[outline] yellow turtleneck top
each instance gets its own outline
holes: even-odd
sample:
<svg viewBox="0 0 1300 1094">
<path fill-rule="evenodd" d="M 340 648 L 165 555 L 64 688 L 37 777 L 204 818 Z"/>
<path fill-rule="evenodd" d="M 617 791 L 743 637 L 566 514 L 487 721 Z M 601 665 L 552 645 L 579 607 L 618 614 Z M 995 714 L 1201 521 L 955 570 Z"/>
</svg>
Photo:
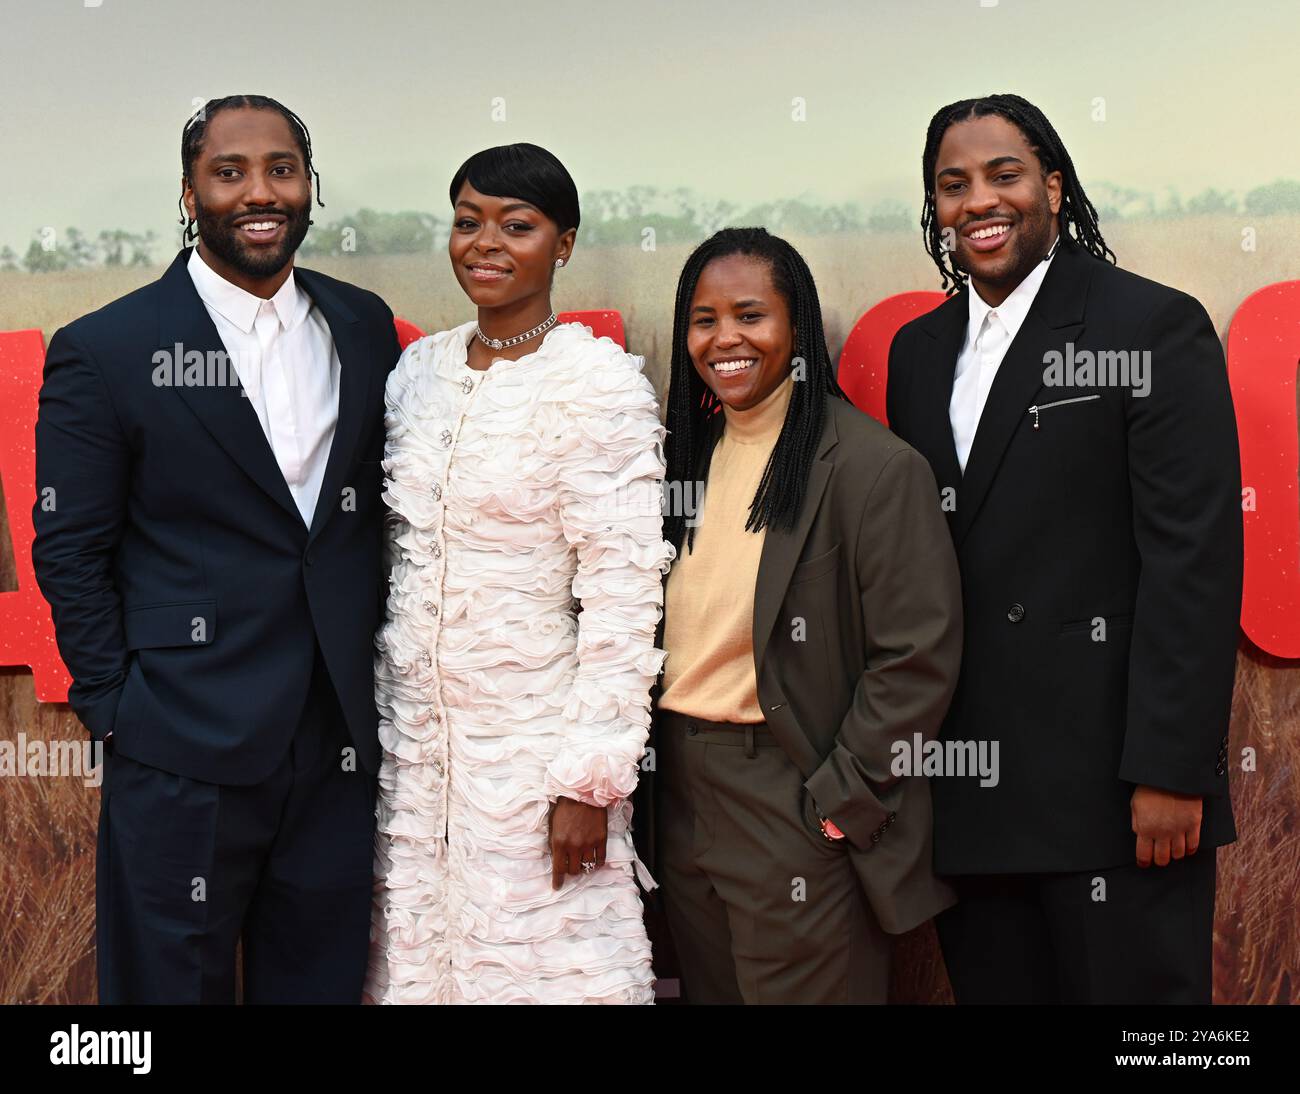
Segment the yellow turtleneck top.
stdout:
<svg viewBox="0 0 1300 1094">
<path fill-rule="evenodd" d="M 692 550 L 687 551 L 684 541 L 670 572 L 666 588 L 664 646 L 667 652 L 659 707 L 711 721 L 749 723 L 765 721 L 758 701 L 753 649 L 753 615 L 757 574 L 766 531 L 745 531 L 749 510 L 765 467 L 783 425 L 795 381 L 791 373 L 765 400 L 742 412 L 724 406 L 725 424 L 712 456 Z"/>
</svg>

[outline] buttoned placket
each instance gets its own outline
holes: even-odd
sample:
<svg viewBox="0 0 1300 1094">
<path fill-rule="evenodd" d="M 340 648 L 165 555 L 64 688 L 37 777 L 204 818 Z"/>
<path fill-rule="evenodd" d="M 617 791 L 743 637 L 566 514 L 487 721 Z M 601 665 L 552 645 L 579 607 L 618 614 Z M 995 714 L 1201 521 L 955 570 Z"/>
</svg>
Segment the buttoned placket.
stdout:
<svg viewBox="0 0 1300 1094">
<path fill-rule="evenodd" d="M 445 494 L 450 481 L 456 446 L 475 393 L 481 385 L 482 377 L 462 361 L 461 375 L 457 382 L 460 396 L 454 427 L 442 429 L 436 442 L 448 451 L 441 481 L 432 484 L 433 499 L 440 503 L 438 529 L 432 551 L 435 561 L 435 575 L 439 599 L 435 602 L 426 601 L 424 606 L 433 616 L 433 648 L 427 655 L 431 664 L 436 665 L 443 615 L 438 606 L 442 603 L 446 563 L 445 538 Z M 450 746 L 445 704 L 442 694 L 442 679 L 435 667 L 436 685 L 434 689 L 435 703 L 431 716 L 441 732 L 435 733 L 434 754 L 430 762 L 442 785 L 439 797 L 443 814 L 441 819 L 442 839 L 447 840 L 449 829 L 450 762 L 449 752 Z"/>
</svg>

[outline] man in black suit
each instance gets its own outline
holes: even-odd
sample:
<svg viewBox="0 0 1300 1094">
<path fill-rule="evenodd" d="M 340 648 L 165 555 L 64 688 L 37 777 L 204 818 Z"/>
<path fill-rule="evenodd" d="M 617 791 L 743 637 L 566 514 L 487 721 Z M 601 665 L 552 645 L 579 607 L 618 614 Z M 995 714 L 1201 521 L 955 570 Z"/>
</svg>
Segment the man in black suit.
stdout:
<svg viewBox="0 0 1300 1094">
<path fill-rule="evenodd" d="M 97 854 L 97 944 L 100 1002 L 233 1002 L 236 942 L 243 940 L 244 998 L 250 1002 L 359 1002 L 367 954 L 378 745 L 372 646 L 385 592 L 381 572 L 383 384 L 399 353 L 391 310 L 373 293 L 292 265 L 311 219 L 311 139 L 297 115 L 262 95 L 210 101 L 187 125 L 182 139 L 182 200 L 196 248 L 182 250 L 161 279 L 59 330 L 49 344 L 36 433 L 35 573 L 52 610 L 59 648 L 73 678 L 69 701 L 93 738 L 106 743 Z"/>
<path fill-rule="evenodd" d="M 936 920 L 957 1002 L 1210 1002 L 1215 848 L 1235 840 L 1227 777 L 1227 734 L 1238 634 L 1243 555 L 1238 445 L 1223 353 L 1210 319 L 1196 299 L 1116 268 L 1062 141 L 1042 113 L 1017 95 L 995 95 L 945 106 L 931 121 L 923 160 L 926 248 L 957 295 L 900 330 L 891 346 L 887 405 L 890 427 L 930 459 L 958 553 L 966 614 L 961 679 L 941 737 L 953 759 L 961 742 L 983 743 L 998 760 L 995 779 L 962 776 L 950 767 L 933 780 L 936 869 L 956 884 L 960 902 Z"/>
</svg>

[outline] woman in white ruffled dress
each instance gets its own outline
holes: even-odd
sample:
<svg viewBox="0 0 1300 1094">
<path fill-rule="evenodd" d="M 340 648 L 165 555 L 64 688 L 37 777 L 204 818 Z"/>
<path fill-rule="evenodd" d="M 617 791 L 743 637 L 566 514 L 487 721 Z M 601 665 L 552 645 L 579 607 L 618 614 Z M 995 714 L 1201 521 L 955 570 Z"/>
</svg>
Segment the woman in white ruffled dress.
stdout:
<svg viewBox="0 0 1300 1094">
<path fill-rule="evenodd" d="M 451 186 L 454 220 L 449 248 L 455 276 L 478 309 L 477 319 L 409 345 L 387 382 L 386 500 L 390 508 L 388 613 L 377 639 L 377 701 L 383 750 L 377 809 L 375 901 L 366 1000 L 387 1003 L 550 1002 L 650 1003 L 653 996 L 651 957 L 637 884 L 654 885 L 632 850 L 631 801 L 649 728 L 649 692 L 665 656 L 653 645 L 672 548 L 661 537 L 662 425 L 643 361 L 577 323 L 557 324 L 550 303 L 551 280 L 572 252 L 578 221 L 577 189 L 558 159 L 534 145 L 512 145 L 480 152 L 461 168 Z"/>
</svg>

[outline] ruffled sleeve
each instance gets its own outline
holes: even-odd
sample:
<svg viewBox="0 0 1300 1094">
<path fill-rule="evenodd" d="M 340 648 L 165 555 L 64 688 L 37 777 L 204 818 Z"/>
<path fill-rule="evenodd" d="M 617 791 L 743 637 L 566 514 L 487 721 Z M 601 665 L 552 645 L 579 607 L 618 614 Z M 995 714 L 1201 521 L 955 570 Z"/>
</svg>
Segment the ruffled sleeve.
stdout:
<svg viewBox="0 0 1300 1094">
<path fill-rule="evenodd" d="M 402 488 L 395 479 L 406 479 L 412 457 L 402 451 L 402 441 L 410 427 L 407 420 L 413 410 L 423 410 L 424 402 L 420 397 L 419 382 L 421 371 L 431 367 L 448 335 L 447 331 L 415 339 L 405 347 L 385 381 L 385 443 L 382 467 L 384 478 L 384 513 L 380 561 L 382 583 L 386 594 L 394 579 L 394 570 L 401 557 L 400 537 L 406 523 L 402 515 L 407 500 L 403 498 L 400 508 L 392 491 Z"/>
<path fill-rule="evenodd" d="M 582 381 L 563 411 L 564 433 L 555 440 L 560 518 L 565 536 L 578 555 L 572 594 L 581 601 L 577 642 L 578 671 L 564 711 L 567 738 L 548 766 L 545 783 L 547 798 L 569 797 L 601 808 L 633 794 L 650 725 L 650 691 L 666 656 L 653 642 L 662 610 L 662 580 L 676 552 L 662 537 L 663 438 L 653 387 L 641 371 L 645 359 L 625 353 L 611 340 L 586 338 Z"/>
</svg>

